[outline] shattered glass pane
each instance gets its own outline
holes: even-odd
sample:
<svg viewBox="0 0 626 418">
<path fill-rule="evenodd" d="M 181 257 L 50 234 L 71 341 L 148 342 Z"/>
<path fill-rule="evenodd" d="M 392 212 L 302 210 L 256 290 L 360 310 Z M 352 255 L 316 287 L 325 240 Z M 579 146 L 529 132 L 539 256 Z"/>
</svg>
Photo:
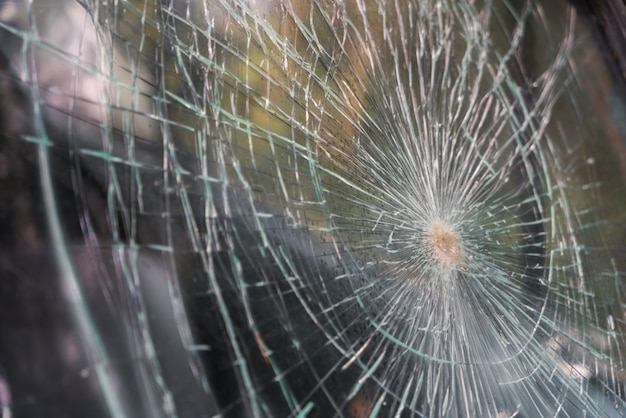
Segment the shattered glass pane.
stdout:
<svg viewBox="0 0 626 418">
<path fill-rule="evenodd" d="M 626 207 L 626 54 L 618 40 L 621 3 L 509 0 L 7 0 L 0 2 L 0 402 L 1 417 L 78 416 L 109 417 L 451 417 L 626 416 Z"/>
</svg>

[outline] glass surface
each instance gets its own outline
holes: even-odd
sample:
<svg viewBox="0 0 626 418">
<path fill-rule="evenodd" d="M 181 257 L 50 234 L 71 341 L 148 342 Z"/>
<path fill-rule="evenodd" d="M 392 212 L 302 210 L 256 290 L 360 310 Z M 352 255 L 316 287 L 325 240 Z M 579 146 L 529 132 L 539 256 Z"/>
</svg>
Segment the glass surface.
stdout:
<svg viewBox="0 0 626 418">
<path fill-rule="evenodd" d="M 626 145 L 626 91 L 615 41 L 602 35 L 616 30 L 589 10 L 559 1 L 487 0 L 313 0 L 0 0 L 0 413 L 1 417 L 396 417 L 626 416 Z"/>
</svg>

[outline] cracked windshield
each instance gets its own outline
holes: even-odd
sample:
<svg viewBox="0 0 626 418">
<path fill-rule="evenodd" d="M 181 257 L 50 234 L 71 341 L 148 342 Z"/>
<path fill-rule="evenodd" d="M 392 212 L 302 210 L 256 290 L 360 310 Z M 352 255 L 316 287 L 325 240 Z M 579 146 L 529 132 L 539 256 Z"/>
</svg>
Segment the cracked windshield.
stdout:
<svg viewBox="0 0 626 418">
<path fill-rule="evenodd" d="M 626 417 L 626 5 L 620 0 L 597 2 L 579 0 L 0 0 L 0 417 L 349 417 Z"/>
</svg>

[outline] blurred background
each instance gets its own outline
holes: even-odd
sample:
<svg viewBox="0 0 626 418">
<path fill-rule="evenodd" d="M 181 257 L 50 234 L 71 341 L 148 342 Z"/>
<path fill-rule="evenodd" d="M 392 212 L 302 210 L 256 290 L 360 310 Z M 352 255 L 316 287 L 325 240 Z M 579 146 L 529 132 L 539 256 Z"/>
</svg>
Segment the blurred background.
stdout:
<svg viewBox="0 0 626 418">
<path fill-rule="evenodd" d="M 626 272 L 626 7 L 622 1 L 426 0 L 421 1 L 153 0 L 0 0 L 0 403 L 2 417 L 126 417 L 625 416 Z"/>
</svg>

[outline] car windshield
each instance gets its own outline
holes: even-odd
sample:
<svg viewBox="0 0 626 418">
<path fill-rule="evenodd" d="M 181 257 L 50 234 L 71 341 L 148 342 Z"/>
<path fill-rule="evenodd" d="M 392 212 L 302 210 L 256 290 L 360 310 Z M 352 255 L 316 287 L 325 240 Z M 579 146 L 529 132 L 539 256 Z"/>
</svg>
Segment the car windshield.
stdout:
<svg viewBox="0 0 626 418">
<path fill-rule="evenodd" d="M 626 416 L 626 312 L 626 134 L 626 87 L 619 18 L 626 6 L 618 0 L 594 6 L 589 2 L 510 0 L 8 0 L 0 4 L 0 417 L 393 417 Z"/>
</svg>

